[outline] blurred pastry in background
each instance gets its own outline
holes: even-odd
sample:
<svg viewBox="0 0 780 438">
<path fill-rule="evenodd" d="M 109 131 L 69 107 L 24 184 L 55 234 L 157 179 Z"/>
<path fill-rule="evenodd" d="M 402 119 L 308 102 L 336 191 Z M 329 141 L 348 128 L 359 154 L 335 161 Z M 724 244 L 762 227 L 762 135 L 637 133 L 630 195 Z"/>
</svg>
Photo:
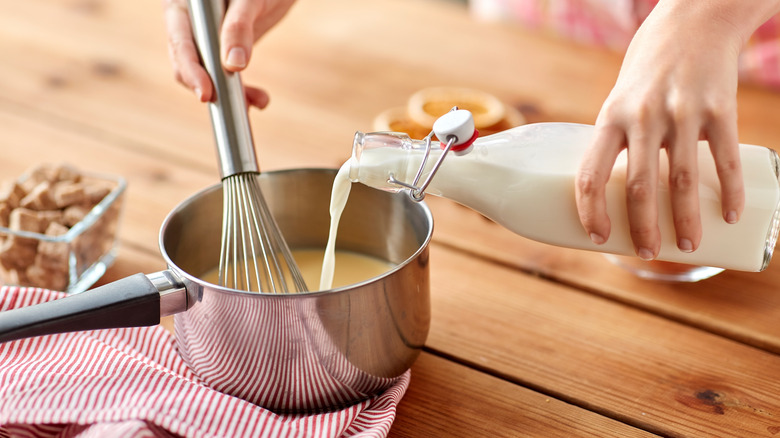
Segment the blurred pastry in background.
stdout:
<svg viewBox="0 0 780 438">
<path fill-rule="evenodd" d="M 431 132 L 433 124 L 438 118 L 456 106 L 460 109 L 468 110 L 473 114 L 475 125 L 481 136 L 485 136 L 509 129 L 526 123 L 525 118 L 518 110 L 504 103 L 494 95 L 480 90 L 460 87 L 431 87 L 415 92 L 409 99 L 405 107 L 392 107 L 382 112 L 375 118 L 373 129 L 378 131 L 406 132 L 411 138 L 420 139 L 425 137 Z"/>
</svg>

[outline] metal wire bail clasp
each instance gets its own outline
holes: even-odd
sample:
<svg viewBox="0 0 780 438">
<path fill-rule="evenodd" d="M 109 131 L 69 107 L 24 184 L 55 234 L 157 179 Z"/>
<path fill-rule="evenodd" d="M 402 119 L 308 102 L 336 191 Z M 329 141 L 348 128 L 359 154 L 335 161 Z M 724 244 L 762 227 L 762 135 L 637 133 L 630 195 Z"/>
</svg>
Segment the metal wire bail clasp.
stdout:
<svg viewBox="0 0 780 438">
<path fill-rule="evenodd" d="M 442 164 L 447 154 L 451 151 L 458 155 L 463 155 L 468 153 L 472 150 L 474 142 L 479 134 L 475 127 L 472 114 L 466 110 L 460 110 L 456 105 L 447 113 L 437 119 L 431 132 L 424 138 L 425 144 L 425 150 L 421 164 L 412 183 L 408 183 L 398 180 L 391 173 L 388 178 L 388 183 L 400 186 L 409 189 L 409 196 L 416 202 L 422 201 L 425 196 L 425 191 Z M 431 151 L 433 134 L 440 140 L 443 151 L 422 184 L 419 184 Z"/>
</svg>

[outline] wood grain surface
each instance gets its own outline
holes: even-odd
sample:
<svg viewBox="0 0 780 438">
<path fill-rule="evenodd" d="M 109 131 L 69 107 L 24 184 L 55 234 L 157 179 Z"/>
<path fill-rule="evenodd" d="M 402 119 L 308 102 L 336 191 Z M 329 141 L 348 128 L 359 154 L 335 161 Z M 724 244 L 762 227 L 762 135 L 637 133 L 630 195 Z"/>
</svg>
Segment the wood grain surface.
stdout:
<svg viewBox="0 0 780 438">
<path fill-rule="evenodd" d="M 412 369 L 412 379 L 390 437 L 649 437 L 773 437 L 780 432 L 780 293 L 780 263 L 761 273 L 728 272 L 694 284 L 649 282 L 616 267 L 599 254 L 547 246 L 513 234 L 472 211 L 447 200 L 428 197 L 436 223 L 431 259 L 433 320 L 425 351 Z M 440 0 L 300 0 L 285 20 L 259 43 L 243 81 L 266 88 L 272 99 L 267 110 L 250 112 L 260 165 L 265 170 L 310 167 L 336 168 L 348 157 L 355 130 L 370 131 L 373 118 L 385 109 L 403 104 L 412 93 L 427 86 L 452 85 L 483 89 L 523 112 L 528 120 L 592 123 L 619 70 L 621 54 L 573 43 L 504 24 L 477 22 L 461 4 Z M 138 272 L 152 272 L 166 268 L 157 246 L 158 229 L 169 210 L 200 189 L 218 183 L 216 156 L 206 108 L 174 80 L 168 56 L 160 1 L 87 0 L 0 0 L 0 116 L 1 180 L 11 179 L 40 162 L 69 162 L 85 170 L 123 175 L 129 183 L 121 227 L 119 256 L 100 284 Z M 780 124 L 775 122 L 780 94 L 743 85 L 738 92 L 740 141 L 774 147 L 780 144 Z"/>
</svg>

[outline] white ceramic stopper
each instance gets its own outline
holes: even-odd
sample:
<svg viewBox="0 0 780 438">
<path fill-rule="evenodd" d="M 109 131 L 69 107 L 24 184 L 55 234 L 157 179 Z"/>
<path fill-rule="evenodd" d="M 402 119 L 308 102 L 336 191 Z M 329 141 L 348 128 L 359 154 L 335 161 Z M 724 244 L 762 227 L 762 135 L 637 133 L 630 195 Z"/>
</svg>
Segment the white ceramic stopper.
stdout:
<svg viewBox="0 0 780 438">
<path fill-rule="evenodd" d="M 455 110 L 447 113 L 438 118 L 433 125 L 433 130 L 437 138 L 442 142 L 446 144 L 453 137 L 455 137 L 453 147 L 470 141 L 474 135 L 475 131 L 475 126 L 472 114 L 466 110 Z"/>
</svg>

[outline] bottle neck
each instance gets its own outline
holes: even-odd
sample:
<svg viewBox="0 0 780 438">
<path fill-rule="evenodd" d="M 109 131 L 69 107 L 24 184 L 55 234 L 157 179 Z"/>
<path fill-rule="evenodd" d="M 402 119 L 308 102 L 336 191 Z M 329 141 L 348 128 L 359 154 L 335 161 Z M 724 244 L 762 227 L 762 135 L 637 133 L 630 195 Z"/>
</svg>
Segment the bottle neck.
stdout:
<svg viewBox="0 0 780 438">
<path fill-rule="evenodd" d="M 407 134 L 382 132 L 365 134 L 358 131 L 355 136 L 350 164 L 349 178 L 354 182 L 359 182 L 375 188 L 394 192 L 409 188 L 413 190 L 423 184 L 427 179 L 443 152 L 439 141 L 413 140 Z"/>
</svg>

